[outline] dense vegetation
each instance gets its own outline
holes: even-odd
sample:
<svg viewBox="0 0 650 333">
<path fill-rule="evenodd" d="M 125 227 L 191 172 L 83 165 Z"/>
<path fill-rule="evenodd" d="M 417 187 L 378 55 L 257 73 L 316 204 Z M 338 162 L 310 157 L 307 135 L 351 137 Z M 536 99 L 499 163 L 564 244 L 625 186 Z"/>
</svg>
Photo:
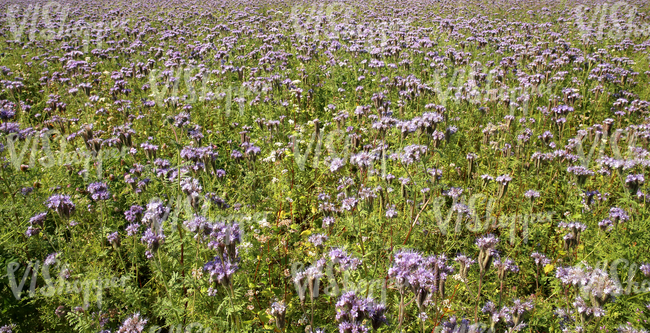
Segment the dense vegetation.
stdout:
<svg viewBox="0 0 650 333">
<path fill-rule="evenodd" d="M 639 2 L 543 1 L 361 1 L 339 2 L 243 1 L 63 1 L 57 2 L 1 2 L 0 34 L 0 251 L 2 258 L 0 332 L 432 332 L 645 332 L 650 305 L 649 190 L 645 181 L 650 161 L 650 77 L 648 5 Z"/>
</svg>

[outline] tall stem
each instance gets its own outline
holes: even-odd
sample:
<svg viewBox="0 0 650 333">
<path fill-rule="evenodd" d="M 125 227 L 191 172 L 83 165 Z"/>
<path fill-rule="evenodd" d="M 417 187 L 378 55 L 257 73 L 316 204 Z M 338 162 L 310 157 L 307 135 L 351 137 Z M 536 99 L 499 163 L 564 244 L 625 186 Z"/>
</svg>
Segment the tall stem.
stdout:
<svg viewBox="0 0 650 333">
<path fill-rule="evenodd" d="M 400 292 L 400 298 L 399 313 L 398 317 L 399 323 L 398 328 L 398 332 L 399 332 L 403 331 L 401 329 L 403 320 L 404 304 L 404 296 L 403 292 Z"/>
<path fill-rule="evenodd" d="M 313 293 L 310 294 L 311 306 L 311 316 L 310 320 L 311 328 L 311 332 L 314 332 L 314 304 Z"/>
<path fill-rule="evenodd" d="M 502 302 L 503 289 L 504 285 L 504 281 L 502 279 L 500 282 L 500 287 L 499 302 L 499 306 L 497 307 L 501 308 Z"/>
<path fill-rule="evenodd" d="M 479 281 L 479 285 L 477 297 L 476 301 L 475 314 L 475 322 L 478 322 L 478 308 L 481 295 L 482 287 L 482 281 L 484 274 L 482 271 L 480 274 Z"/>
<path fill-rule="evenodd" d="M 234 306 L 233 302 L 234 296 L 234 290 L 232 284 L 232 282 L 229 286 L 229 289 L 230 295 L 229 299 L 231 307 L 233 314 L 235 309 Z M 242 332 L 241 324 L 237 315 L 234 316 L 235 325 L 237 326 L 238 332 Z"/>
</svg>

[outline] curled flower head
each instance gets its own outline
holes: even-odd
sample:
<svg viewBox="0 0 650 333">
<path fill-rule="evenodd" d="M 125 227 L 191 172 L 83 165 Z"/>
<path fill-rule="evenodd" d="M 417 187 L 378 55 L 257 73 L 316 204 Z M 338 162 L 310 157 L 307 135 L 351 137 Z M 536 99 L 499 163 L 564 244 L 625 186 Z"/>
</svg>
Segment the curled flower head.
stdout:
<svg viewBox="0 0 650 333">
<path fill-rule="evenodd" d="M 209 262 L 204 265 L 204 270 L 210 274 L 210 280 L 215 281 L 222 286 L 227 287 L 231 285 L 232 281 L 232 277 L 239 267 L 237 263 L 230 261 L 227 257 L 224 261 L 220 256 L 216 256 L 213 261 Z"/>
<path fill-rule="evenodd" d="M 629 216 L 628 216 L 626 211 L 621 208 L 617 207 L 612 207 L 609 212 L 609 216 L 613 223 L 625 222 L 629 220 Z"/>
<path fill-rule="evenodd" d="M 327 235 L 323 234 L 314 234 L 309 237 L 308 241 L 314 245 L 314 246 L 319 247 L 323 246 L 324 242 L 327 241 L 328 237 Z"/>
<path fill-rule="evenodd" d="M 169 213 L 170 209 L 164 206 L 164 203 L 159 199 L 155 199 L 148 203 L 145 212 L 142 217 L 142 221 L 145 225 L 150 226 L 157 226 L 166 218 Z"/>
<path fill-rule="evenodd" d="M 116 333 L 139 333 L 143 332 L 146 324 L 148 320 L 141 318 L 139 313 L 135 313 L 134 315 L 126 319 L 120 327 Z"/>
<path fill-rule="evenodd" d="M 285 323 L 286 307 L 284 303 L 285 302 L 274 302 L 271 306 L 270 314 L 274 317 L 276 326 L 279 330 L 283 330 Z"/>
<path fill-rule="evenodd" d="M 500 240 L 492 234 L 487 235 L 482 237 L 477 238 L 476 243 L 477 247 L 479 247 L 479 255 L 478 260 L 480 271 L 483 272 L 489 267 L 489 264 L 494 256 L 496 246 Z"/>
<path fill-rule="evenodd" d="M 338 248 L 332 248 L 328 254 L 331 260 L 334 264 L 338 264 L 342 271 L 352 270 L 356 270 L 357 266 L 362 262 L 358 259 L 353 257 L 347 253 L 344 249 Z"/>
<path fill-rule="evenodd" d="M 537 252 L 533 252 L 531 255 L 531 258 L 533 258 L 535 262 L 536 266 L 545 266 L 549 264 L 550 264 L 551 260 L 549 259 L 543 254 Z"/>
<path fill-rule="evenodd" d="M 524 196 L 530 199 L 539 198 L 540 194 L 539 192 L 533 190 L 529 190 L 524 193 Z"/>
<path fill-rule="evenodd" d="M 107 239 L 109 243 L 115 245 L 119 245 L 119 234 L 117 231 L 107 235 Z"/>
<path fill-rule="evenodd" d="M 56 252 L 48 255 L 44 261 L 44 265 L 48 266 L 52 265 L 57 262 L 56 261 L 59 254 L 60 253 Z"/>
<path fill-rule="evenodd" d="M 497 177 L 496 177 L 495 181 L 505 186 L 506 185 L 511 181 L 512 181 L 512 179 L 509 175 L 505 174 Z"/>
<path fill-rule="evenodd" d="M 477 261 L 463 254 L 458 254 L 454 260 L 460 264 L 460 268 L 459 272 L 461 277 L 463 280 L 467 278 L 467 271 L 470 266 L 475 263 Z"/>
<path fill-rule="evenodd" d="M 50 197 L 45 203 L 48 208 L 53 210 L 61 217 L 66 219 L 70 217 L 74 213 L 76 208 L 75 204 L 71 201 L 70 196 L 65 195 L 55 194 Z"/>
<path fill-rule="evenodd" d="M 91 194 L 91 198 L 95 201 L 104 200 L 106 200 L 110 198 L 110 192 L 108 191 L 108 187 L 106 183 L 100 182 L 96 182 L 90 184 L 87 189 L 90 194 Z"/>
<path fill-rule="evenodd" d="M 141 242 L 146 243 L 149 249 L 150 250 L 154 252 L 158 249 L 159 245 L 164 242 L 165 236 L 162 232 L 162 230 L 161 229 L 159 233 L 153 232 L 152 228 L 148 228 L 144 233 L 141 239 Z"/>
<path fill-rule="evenodd" d="M 38 214 L 37 214 L 31 218 L 30 218 L 29 222 L 31 226 L 36 225 L 43 226 L 45 218 L 46 218 L 47 212 L 43 212 Z"/>
<path fill-rule="evenodd" d="M 506 274 L 508 272 L 512 272 L 514 273 L 519 272 L 519 268 L 514 261 L 509 258 L 508 258 L 504 260 L 496 259 L 494 260 L 493 264 L 497 270 L 497 273 L 498 277 L 501 281 L 505 280 Z"/>
</svg>

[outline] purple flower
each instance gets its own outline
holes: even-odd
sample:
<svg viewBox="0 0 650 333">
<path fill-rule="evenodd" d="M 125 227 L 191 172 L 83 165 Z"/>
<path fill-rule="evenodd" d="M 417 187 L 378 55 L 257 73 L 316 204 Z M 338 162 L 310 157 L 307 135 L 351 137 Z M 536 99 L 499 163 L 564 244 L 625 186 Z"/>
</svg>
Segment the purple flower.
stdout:
<svg viewBox="0 0 650 333">
<path fill-rule="evenodd" d="M 148 320 L 141 318 L 139 313 L 135 313 L 134 315 L 126 319 L 120 327 L 116 333 L 142 333 Z"/>
<path fill-rule="evenodd" d="M 322 227 L 324 229 L 326 229 L 333 225 L 334 225 L 335 221 L 334 217 L 328 216 L 327 216 L 323 218 Z"/>
<path fill-rule="evenodd" d="M 461 277 L 463 280 L 467 278 L 467 271 L 470 266 L 475 263 L 477 261 L 465 255 L 461 254 L 458 254 L 454 260 L 460 264 L 460 268 L 459 273 Z"/>
<path fill-rule="evenodd" d="M 145 212 L 142 217 L 142 221 L 145 225 L 150 226 L 158 225 L 166 218 L 169 213 L 170 209 L 164 206 L 163 202 L 159 199 L 155 199 L 148 203 Z"/>
<path fill-rule="evenodd" d="M 585 224 L 578 222 L 571 222 L 569 223 L 565 222 L 561 222 L 557 225 L 563 229 L 568 229 L 569 232 L 563 237 L 565 249 L 573 248 L 579 244 L 580 240 L 580 236 L 582 232 L 586 230 L 587 226 Z"/>
<path fill-rule="evenodd" d="M 132 205 L 128 210 L 124 212 L 125 217 L 127 221 L 132 223 L 141 218 L 141 215 L 143 211 L 142 207 L 138 205 Z"/>
<path fill-rule="evenodd" d="M 44 261 L 44 265 L 49 266 L 54 264 L 55 262 L 56 264 L 56 260 L 59 254 L 56 252 L 48 255 Z"/>
<path fill-rule="evenodd" d="M 117 231 L 107 235 L 107 239 L 109 243 L 115 245 L 119 245 L 119 234 Z"/>
<path fill-rule="evenodd" d="M 583 166 L 571 166 L 567 168 L 567 172 L 573 173 L 574 175 L 579 176 L 585 176 L 583 177 L 594 175 L 594 172 L 587 168 Z"/>
<path fill-rule="evenodd" d="M 341 322 L 339 325 L 339 332 L 342 333 L 365 333 L 369 332 L 368 328 L 366 328 L 363 324 L 359 323 Z M 362 90 L 363 87 L 359 86 L 356 90 Z"/>
<path fill-rule="evenodd" d="M 367 169 L 371 167 L 372 167 L 373 161 L 378 158 L 376 156 L 371 154 L 364 151 L 357 154 L 351 156 L 350 159 L 350 164 L 355 165 L 362 169 Z"/>
<path fill-rule="evenodd" d="M 191 118 L 190 114 L 185 111 L 183 111 L 174 117 L 174 126 L 180 128 L 184 126 L 190 122 Z"/>
<path fill-rule="evenodd" d="M 190 178 L 186 178 L 180 181 L 181 190 L 188 196 L 189 200 L 190 198 L 190 203 L 193 208 L 197 208 L 199 202 L 200 194 L 203 190 L 200 184 L 198 179 Z"/>
<path fill-rule="evenodd" d="M 314 234 L 309 237 L 308 241 L 317 247 L 323 246 L 324 242 L 328 239 L 327 235 L 323 234 Z"/>
<path fill-rule="evenodd" d="M 141 144 L 141 149 L 142 147 L 144 151 L 148 158 L 152 159 L 151 160 L 155 159 L 156 155 L 156 153 L 158 150 L 158 146 L 156 145 L 151 144 L 148 142 L 146 142 Z"/>
<path fill-rule="evenodd" d="M 481 309 L 482 312 L 485 313 L 494 314 L 498 312 L 497 310 L 497 306 L 492 301 L 488 301 Z"/>
<path fill-rule="evenodd" d="M 613 223 L 625 222 L 629 220 L 629 216 L 627 215 L 626 211 L 618 207 L 612 207 L 609 212 L 609 216 Z"/>
<path fill-rule="evenodd" d="M 87 189 L 90 194 L 91 194 L 91 198 L 95 201 L 102 200 L 106 200 L 110 198 L 110 192 L 108 191 L 108 187 L 106 183 L 100 182 L 96 182 L 90 184 Z"/>
<path fill-rule="evenodd" d="M 524 193 L 524 195 L 525 197 L 530 199 L 539 198 L 540 194 L 539 192 L 533 190 L 529 190 Z"/>
<path fill-rule="evenodd" d="M 434 182 L 436 182 L 442 178 L 443 171 L 441 170 L 443 169 L 430 168 L 432 169 L 427 169 L 428 174 L 433 178 Z"/>
<path fill-rule="evenodd" d="M 204 231 L 210 233 L 211 229 L 206 218 L 202 216 L 198 215 L 195 214 L 191 219 L 183 222 L 184 226 L 191 232 L 195 233 L 198 232 L 202 232 Z"/>
<path fill-rule="evenodd" d="M 237 150 L 233 149 L 233 151 L 231 153 L 231 158 L 235 159 L 236 160 L 243 158 L 243 154 Z"/>
<path fill-rule="evenodd" d="M 45 218 L 46 218 L 47 212 L 44 212 L 37 214 L 31 218 L 30 218 L 29 222 L 32 226 L 36 224 L 36 225 L 43 226 Z"/>
<path fill-rule="evenodd" d="M 443 194 L 452 198 L 455 199 L 459 198 L 462 193 L 463 193 L 463 189 L 459 187 L 451 187 L 449 190 L 443 191 Z"/>
<path fill-rule="evenodd" d="M 468 319 L 464 319 L 459 322 L 455 316 L 451 316 L 448 321 L 442 322 L 442 329 L 440 333 L 451 333 L 468 332 L 466 333 L 475 332 L 482 332 L 476 325 L 470 325 Z"/>
<path fill-rule="evenodd" d="M 220 256 L 216 256 L 213 261 L 211 261 L 205 264 L 203 269 L 209 273 L 211 281 L 215 281 L 219 284 L 225 287 L 230 286 L 232 281 L 231 279 L 234 274 L 238 269 L 238 266 L 236 262 L 231 262 L 228 258 L 224 261 Z"/>
<path fill-rule="evenodd" d="M 220 256 L 229 258 L 232 261 L 237 261 L 238 255 L 236 245 L 241 242 L 241 238 L 240 227 L 238 223 L 227 224 L 222 222 L 215 222 L 211 227 L 205 227 L 204 233 L 209 233 L 210 240 L 208 243 L 208 247 L 218 252 Z"/>
<path fill-rule="evenodd" d="M 356 205 L 358 201 L 357 200 L 355 197 L 350 197 L 342 200 L 341 205 L 341 209 L 351 211 Z"/>
<path fill-rule="evenodd" d="M 5 325 L 1 327 L 0 328 L 0 333 L 12 333 L 14 328 L 16 328 L 16 325 L 14 324 L 8 324 L 10 325 Z"/>
<path fill-rule="evenodd" d="M 392 205 L 391 208 L 387 209 L 385 215 L 388 218 L 394 218 L 398 216 L 398 212 L 395 209 L 395 205 Z"/>
<path fill-rule="evenodd" d="M 495 249 L 500 239 L 491 234 L 485 235 L 487 236 L 477 238 L 475 245 L 480 249 L 478 259 L 479 266 L 481 273 L 485 271 L 489 266 L 489 264 L 496 253 Z"/>
<path fill-rule="evenodd" d="M 21 193 L 23 196 L 27 196 L 29 193 L 33 192 L 34 188 L 32 187 L 26 187 L 21 189 Z M 2 152 L 2 146 L 0 143 L 0 152 Z"/>
<path fill-rule="evenodd" d="M 551 111 L 556 114 L 559 115 L 565 115 L 574 111 L 574 108 L 570 106 L 566 105 L 563 104 L 552 108 Z"/>
<path fill-rule="evenodd" d="M 386 306 L 375 302 L 372 298 L 364 298 L 357 296 L 354 291 L 349 291 L 342 294 L 336 304 L 336 320 L 340 323 L 339 328 L 340 332 L 369 332 L 362 324 L 365 319 L 368 319 L 375 330 L 387 322 L 385 316 Z"/>
<path fill-rule="evenodd" d="M 551 260 L 549 259 L 543 254 L 537 252 L 533 252 L 531 255 L 531 258 L 533 258 L 537 266 L 545 266 L 551 263 Z"/>
<path fill-rule="evenodd" d="M 488 235 L 481 237 L 477 238 L 476 243 L 475 243 L 479 249 L 487 252 L 488 251 L 494 250 L 500 239 L 496 237 L 492 234 L 488 234 Z"/>
<path fill-rule="evenodd" d="M 345 163 L 345 161 L 343 159 L 339 158 L 333 158 L 330 165 L 330 170 L 331 172 L 335 172 L 341 168 Z"/>
<path fill-rule="evenodd" d="M 54 210 L 60 217 L 68 219 L 75 211 L 75 204 L 71 201 L 70 196 L 57 194 L 54 194 L 45 202 L 46 206 L 50 209 Z"/>
<path fill-rule="evenodd" d="M 485 181 L 483 182 L 488 182 L 494 180 L 494 177 L 493 177 L 488 174 L 484 174 L 480 176 L 482 177 L 481 178 Z"/>
<path fill-rule="evenodd" d="M 127 233 L 128 236 L 132 236 L 138 233 L 139 231 L 140 224 L 136 223 L 132 223 L 128 225 L 126 229 Z"/>
<path fill-rule="evenodd" d="M 451 267 L 447 267 L 444 263 L 446 259 L 443 255 L 438 258 L 434 256 L 427 258 L 422 257 L 418 252 L 403 250 L 395 254 L 393 265 L 388 271 L 388 276 L 396 280 L 400 293 L 405 293 L 407 287 L 414 293 L 417 306 L 422 311 L 431 301 L 431 295 L 440 288 L 444 287 L 444 281 L 446 278 L 446 274 L 452 271 Z M 440 289 L 440 293 L 444 294 L 444 289 Z"/>
<path fill-rule="evenodd" d="M 636 183 L 637 185 L 645 183 L 644 182 L 644 175 L 642 174 L 631 174 L 633 175 L 628 175 L 626 178 L 626 184 Z"/>
<path fill-rule="evenodd" d="M 514 261 L 508 258 L 504 260 L 496 259 L 494 260 L 493 264 L 497 270 L 497 273 L 498 277 L 501 281 L 505 280 L 506 274 L 508 271 L 514 273 L 519 272 L 519 268 L 515 263 Z"/>
<path fill-rule="evenodd" d="M 344 249 L 338 248 L 332 248 L 328 255 L 334 264 L 339 264 L 341 271 L 356 270 L 358 265 L 362 262 L 358 259 L 353 257 L 347 253 Z"/>
<path fill-rule="evenodd" d="M 36 228 L 30 225 L 25 233 L 25 234 L 27 237 L 31 237 L 40 234 L 41 229 L 40 228 Z"/>
<path fill-rule="evenodd" d="M 144 233 L 141 239 L 141 242 L 148 244 L 147 245 L 150 250 L 155 252 L 158 248 L 160 244 L 164 242 L 165 236 L 162 232 L 162 230 L 160 230 L 160 234 L 154 233 L 151 228 L 148 228 Z"/>
<path fill-rule="evenodd" d="M 210 203 L 215 205 L 220 209 L 225 209 L 230 207 L 230 205 L 228 205 L 224 199 L 211 192 L 212 193 L 207 193 L 205 196 L 206 199 L 210 201 Z"/>
<path fill-rule="evenodd" d="M 509 175 L 505 174 L 497 177 L 495 178 L 496 182 L 504 186 L 508 185 L 509 182 L 513 180 L 512 179 Z"/>
<path fill-rule="evenodd" d="M 318 296 L 318 284 L 317 284 L 324 275 L 322 271 L 324 266 L 326 262 L 326 259 L 322 258 L 309 267 L 301 271 L 296 273 L 293 278 L 294 285 L 298 291 L 301 304 L 305 305 L 304 304 L 306 293 L 305 295 L 306 290 L 305 286 L 308 287 L 310 298 L 314 298 Z"/>
<path fill-rule="evenodd" d="M 410 145 L 403 148 L 404 152 L 401 154 L 399 156 L 401 163 L 405 165 L 409 165 L 415 162 L 420 160 L 422 156 L 426 154 L 428 150 L 427 146 L 421 145 Z"/>
<path fill-rule="evenodd" d="M 604 231 L 609 231 L 613 230 L 614 227 L 614 223 L 609 219 L 602 219 L 598 224 L 599 228 Z"/>
<path fill-rule="evenodd" d="M 271 309 L 270 314 L 274 317 L 277 328 L 282 331 L 285 325 L 285 321 L 286 307 L 283 302 L 275 302 L 271 305 Z"/>
</svg>

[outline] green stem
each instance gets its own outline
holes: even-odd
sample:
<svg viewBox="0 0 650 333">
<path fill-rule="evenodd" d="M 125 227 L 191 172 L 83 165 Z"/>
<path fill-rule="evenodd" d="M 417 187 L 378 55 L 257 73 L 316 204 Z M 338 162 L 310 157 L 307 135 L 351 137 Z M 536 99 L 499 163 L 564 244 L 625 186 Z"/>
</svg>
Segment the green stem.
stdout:
<svg viewBox="0 0 650 333">
<path fill-rule="evenodd" d="M 229 299 L 231 307 L 233 314 L 235 310 L 233 302 L 234 297 L 235 297 L 233 288 L 232 283 L 229 285 L 229 289 L 230 295 Z M 242 332 L 241 324 L 238 315 L 235 315 L 234 318 L 235 324 L 237 327 L 238 332 Z"/>
<path fill-rule="evenodd" d="M 478 322 L 478 308 L 481 295 L 482 287 L 482 281 L 484 274 L 482 271 L 480 274 L 479 281 L 479 285 L 476 302 L 475 311 L 475 322 Z"/>
</svg>

